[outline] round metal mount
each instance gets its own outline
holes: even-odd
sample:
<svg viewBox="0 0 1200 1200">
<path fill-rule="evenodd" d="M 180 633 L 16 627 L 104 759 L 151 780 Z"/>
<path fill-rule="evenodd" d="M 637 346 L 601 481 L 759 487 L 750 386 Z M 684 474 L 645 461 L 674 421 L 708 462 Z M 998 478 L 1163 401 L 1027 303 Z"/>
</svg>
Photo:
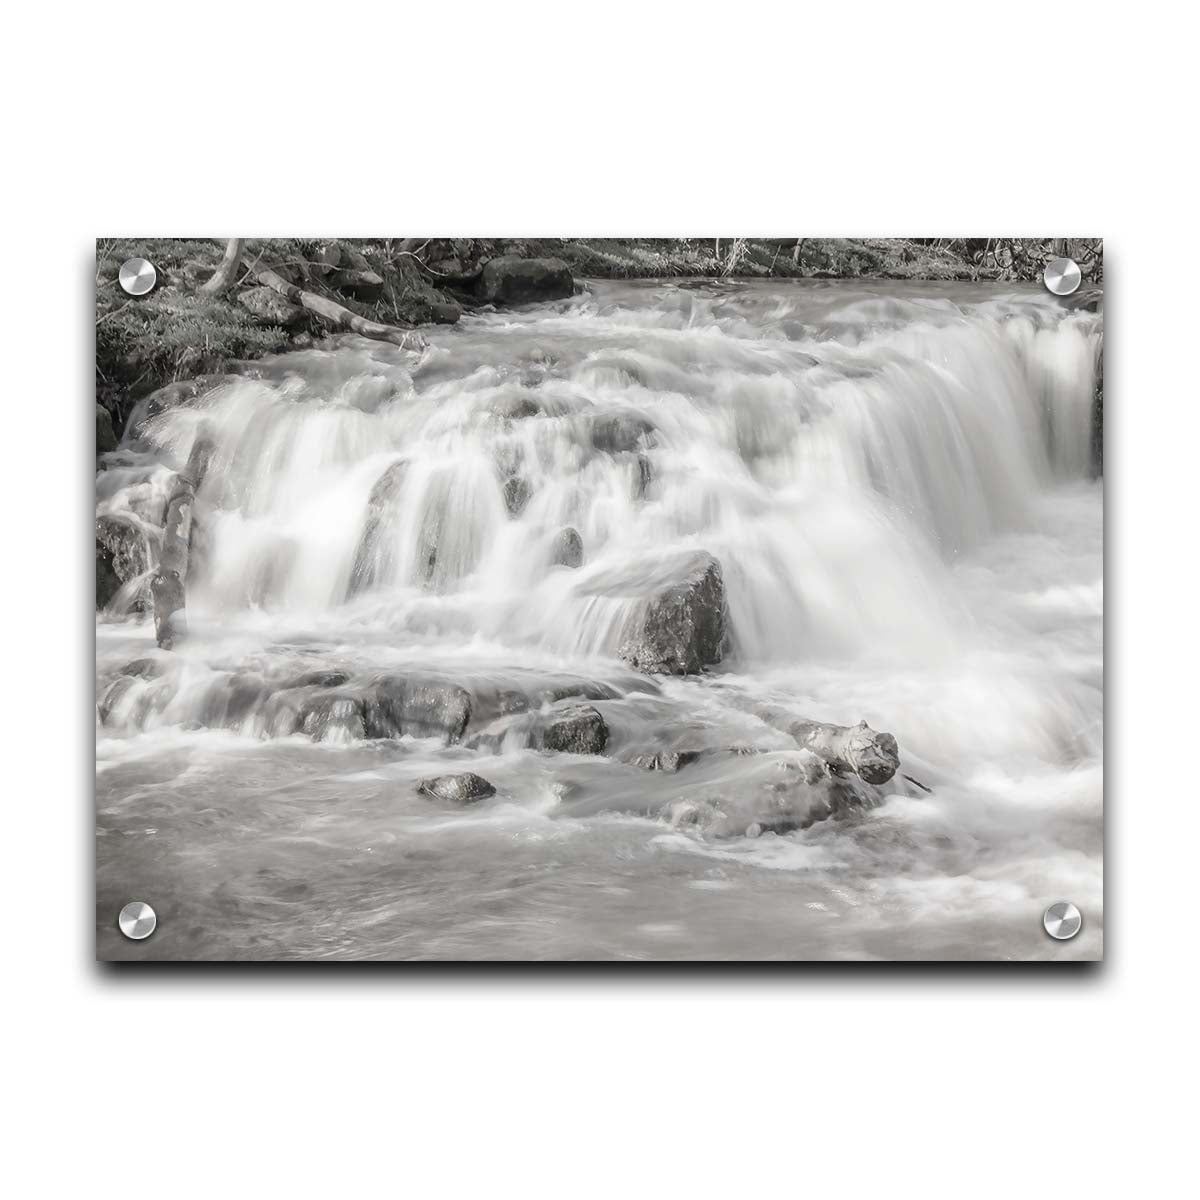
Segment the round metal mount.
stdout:
<svg viewBox="0 0 1200 1200">
<path fill-rule="evenodd" d="M 1043 277 L 1045 285 L 1049 291 L 1060 296 L 1069 296 L 1079 288 L 1082 277 L 1081 269 L 1075 261 L 1069 258 L 1061 257 L 1050 260 L 1044 270 Z"/>
<path fill-rule="evenodd" d="M 1043 925 L 1048 935 L 1057 940 L 1068 940 L 1078 933 L 1082 925 L 1082 916 L 1079 910 L 1072 902 L 1060 901 L 1047 908 L 1043 916 Z"/>
<path fill-rule="evenodd" d="M 139 901 L 134 901 L 127 904 L 122 908 L 118 917 L 118 925 L 124 936 L 131 940 L 143 940 L 153 933 L 157 924 L 157 915 L 149 904 Z"/>
<path fill-rule="evenodd" d="M 143 258 L 131 258 L 123 263 L 119 270 L 119 285 L 131 296 L 142 296 L 151 291 L 156 284 L 157 276 L 155 266 Z"/>
</svg>

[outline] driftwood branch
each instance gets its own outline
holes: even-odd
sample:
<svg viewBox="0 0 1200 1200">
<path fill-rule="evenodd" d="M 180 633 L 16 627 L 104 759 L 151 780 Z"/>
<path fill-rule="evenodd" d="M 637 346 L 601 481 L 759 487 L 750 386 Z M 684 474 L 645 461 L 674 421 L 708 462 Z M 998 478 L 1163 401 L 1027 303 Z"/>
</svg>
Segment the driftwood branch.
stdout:
<svg viewBox="0 0 1200 1200">
<path fill-rule="evenodd" d="M 276 291 L 290 301 L 316 314 L 336 327 L 349 330 L 367 338 L 389 342 L 406 349 L 419 349 L 423 342 L 418 334 L 364 318 L 332 300 L 289 283 L 274 271 L 263 266 L 252 266 L 253 277 L 260 283 Z"/>
<path fill-rule="evenodd" d="M 158 566 L 151 583 L 157 644 L 168 650 L 186 633 L 186 586 L 195 494 L 202 482 L 214 449 L 211 427 L 204 423 L 198 429 L 187 464 L 177 477 L 168 505 Z"/>
<path fill-rule="evenodd" d="M 798 721 L 789 726 L 789 731 L 801 745 L 817 754 L 838 774 L 853 773 L 869 784 L 881 784 L 891 779 L 899 767 L 898 745 L 892 734 L 871 730 L 864 721 L 852 727 L 808 721 Z"/>
<path fill-rule="evenodd" d="M 203 284 L 199 290 L 203 294 L 214 295 L 223 292 L 231 283 L 234 272 L 241 258 L 245 238 L 229 238 L 222 261 L 213 276 Z"/>
</svg>

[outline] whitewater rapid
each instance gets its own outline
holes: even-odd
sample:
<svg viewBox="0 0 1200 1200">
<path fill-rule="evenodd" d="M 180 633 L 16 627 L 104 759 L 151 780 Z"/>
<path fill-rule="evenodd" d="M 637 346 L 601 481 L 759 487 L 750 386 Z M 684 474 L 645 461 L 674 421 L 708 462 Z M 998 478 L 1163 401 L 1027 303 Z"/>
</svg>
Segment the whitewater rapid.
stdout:
<svg viewBox="0 0 1200 1200">
<path fill-rule="evenodd" d="M 192 922 L 163 951 L 184 956 L 541 957 L 1097 957 L 1102 943 L 1102 485 L 1092 477 L 1091 404 L 1102 322 L 1034 289 L 989 284 L 591 284 L 571 301 L 466 317 L 418 355 L 356 339 L 271 360 L 186 406 L 148 417 L 100 472 L 97 511 L 153 530 L 177 469 L 203 429 L 215 448 L 200 494 L 188 590 L 188 636 L 164 673 L 106 693 L 127 662 L 157 653 L 130 588 L 97 623 L 99 874 L 104 899 L 141 879 L 179 904 Z M 321 670 L 355 678 L 417 666 L 458 681 L 477 699 L 566 677 L 589 682 L 611 734 L 604 757 L 539 753 L 502 712 L 473 739 L 363 739 L 353 723 L 327 725 L 318 740 L 279 724 L 270 681 Z M 792 752 L 788 716 L 889 729 L 900 740 L 902 772 L 876 809 L 781 836 L 715 839 L 671 828 L 662 813 L 695 795 L 738 803 Z M 720 561 L 729 611 L 723 662 L 698 677 L 641 677 L 617 657 L 623 631 L 642 591 L 678 555 L 703 551 Z M 469 768 L 496 784 L 497 798 L 469 812 L 435 812 L 412 788 L 420 776 Z M 1035 922 L 1045 904 L 1067 897 L 1086 909 L 1085 931 L 1068 947 L 1050 947 Z M 638 751 L 737 747 L 672 775 L 631 765 Z M 555 561 L 564 529 L 579 534 L 580 566 Z M 267 681 L 241 705 L 231 699 L 248 676 Z M 214 905 L 237 913 L 215 928 Z"/>
</svg>

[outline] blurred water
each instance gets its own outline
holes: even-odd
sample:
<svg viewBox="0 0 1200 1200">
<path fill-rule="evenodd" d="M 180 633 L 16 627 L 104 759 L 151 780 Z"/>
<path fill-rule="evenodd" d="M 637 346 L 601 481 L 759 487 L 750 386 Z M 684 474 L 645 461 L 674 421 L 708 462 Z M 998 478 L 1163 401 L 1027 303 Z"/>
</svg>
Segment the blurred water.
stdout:
<svg viewBox="0 0 1200 1200">
<path fill-rule="evenodd" d="M 98 480 L 99 510 L 152 522 L 203 421 L 217 448 L 198 500 L 187 641 L 164 674 L 128 685 L 97 724 L 98 930 L 102 957 L 794 958 L 1099 957 L 1102 943 L 1102 495 L 1088 477 L 1090 400 L 1101 318 L 1065 310 L 1039 290 L 1005 285 L 597 284 L 571 301 L 473 317 L 437 333 L 421 358 L 359 339 L 265 363 L 263 379 L 243 380 L 148 422 L 145 441 L 121 448 Z M 470 747 L 426 739 L 364 741 L 353 727 L 331 727 L 320 742 L 280 727 L 270 680 L 332 670 L 355 679 L 387 667 L 435 670 L 482 698 L 564 677 L 592 681 L 612 736 L 605 758 L 537 753 L 502 719 Z M 787 716 L 869 724 L 898 736 L 904 775 L 885 787 L 880 807 L 783 836 L 716 838 L 673 830 L 662 816 L 679 799 L 749 806 L 796 747 L 780 728 Z M 677 554 L 701 549 L 722 562 L 732 642 L 721 668 L 687 680 L 637 677 L 615 658 L 622 628 L 648 583 Z M 128 661 L 153 654 L 151 627 L 115 612 L 97 622 L 98 695 Z M 497 786 L 497 795 L 471 810 L 445 810 L 414 792 L 416 779 L 450 769 L 473 769 Z M 672 775 L 621 762 L 640 750 L 736 746 L 755 753 L 710 756 Z M 121 944 L 111 914 L 134 895 L 155 904 L 161 929 L 145 947 Z M 1065 897 L 1085 911 L 1084 933 L 1062 946 L 1041 933 L 1040 911 Z M 585 554 L 578 571 L 553 563 L 553 546 L 563 526 L 578 530 Z M 267 683 L 231 702 L 249 676 Z"/>
</svg>

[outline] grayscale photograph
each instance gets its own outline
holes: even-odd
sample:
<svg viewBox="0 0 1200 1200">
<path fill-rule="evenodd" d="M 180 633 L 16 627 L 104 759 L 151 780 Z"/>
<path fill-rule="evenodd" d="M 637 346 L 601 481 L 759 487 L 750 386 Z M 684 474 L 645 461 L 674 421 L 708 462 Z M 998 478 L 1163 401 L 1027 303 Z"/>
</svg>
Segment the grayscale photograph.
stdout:
<svg viewBox="0 0 1200 1200">
<path fill-rule="evenodd" d="M 1099 238 L 925 237 L 462 238 L 99 238 L 95 264 L 95 832 L 97 957 L 131 961 L 775 962 L 1096 960 L 1103 957 L 1103 247 Z"/>
</svg>

